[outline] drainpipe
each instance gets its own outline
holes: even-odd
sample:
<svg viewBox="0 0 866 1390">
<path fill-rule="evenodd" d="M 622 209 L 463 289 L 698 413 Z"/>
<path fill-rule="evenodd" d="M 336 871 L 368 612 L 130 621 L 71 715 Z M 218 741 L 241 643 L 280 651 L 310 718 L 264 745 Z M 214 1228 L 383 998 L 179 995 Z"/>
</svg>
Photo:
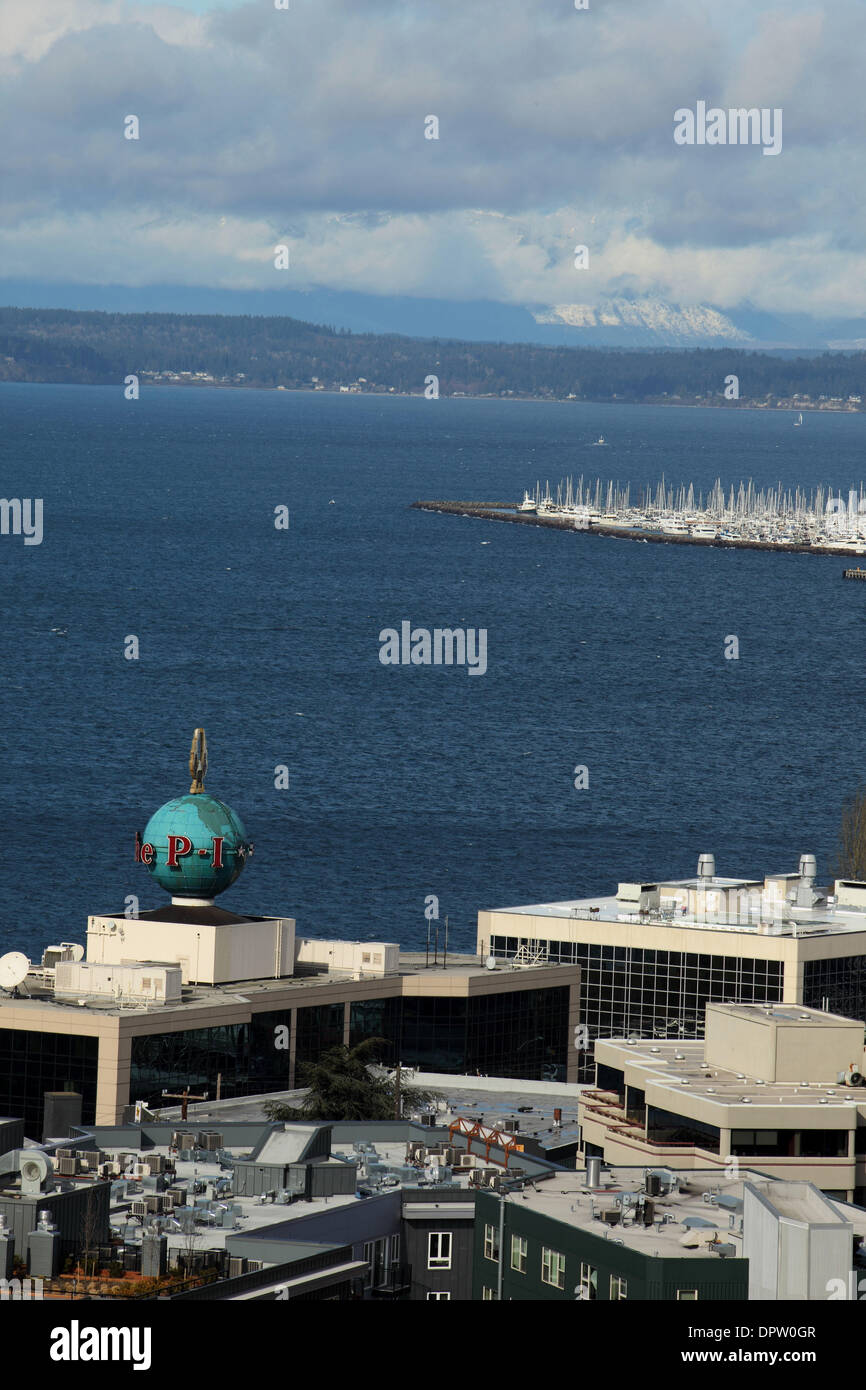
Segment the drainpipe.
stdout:
<svg viewBox="0 0 866 1390">
<path fill-rule="evenodd" d="M 502 1301 L 503 1277 L 504 1247 L 504 1241 L 505 1225 L 504 1221 L 505 1203 L 505 1192 L 500 1192 L 499 1243 L 499 1257 L 497 1283 L 497 1297 L 498 1301 Z"/>
</svg>

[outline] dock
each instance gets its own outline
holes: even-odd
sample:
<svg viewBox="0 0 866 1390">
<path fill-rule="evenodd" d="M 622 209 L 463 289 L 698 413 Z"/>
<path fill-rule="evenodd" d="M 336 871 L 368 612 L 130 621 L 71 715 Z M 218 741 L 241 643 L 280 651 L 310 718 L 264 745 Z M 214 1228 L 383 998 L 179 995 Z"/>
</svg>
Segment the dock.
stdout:
<svg viewBox="0 0 866 1390">
<path fill-rule="evenodd" d="M 866 580 L 866 569 L 855 567 L 843 571 L 843 578 L 851 580 Z"/>
</svg>

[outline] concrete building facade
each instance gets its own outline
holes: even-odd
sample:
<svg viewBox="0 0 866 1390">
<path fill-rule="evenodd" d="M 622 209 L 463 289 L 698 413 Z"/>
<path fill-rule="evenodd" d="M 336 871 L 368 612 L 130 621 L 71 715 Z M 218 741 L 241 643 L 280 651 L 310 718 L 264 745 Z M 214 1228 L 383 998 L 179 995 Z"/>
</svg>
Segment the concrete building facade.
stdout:
<svg viewBox="0 0 866 1390">
<path fill-rule="evenodd" d="M 866 1199 L 866 1091 L 862 1087 L 864 1060 L 864 1023 L 796 1006 L 712 1005 L 707 1007 L 705 1041 L 600 1040 L 596 1045 L 596 1088 L 583 1093 L 578 1104 L 585 1153 L 615 1164 L 660 1163 L 674 1170 L 709 1170 L 724 1174 L 746 1163 L 779 1179 L 808 1182 L 839 1200 L 860 1202 Z"/>
</svg>

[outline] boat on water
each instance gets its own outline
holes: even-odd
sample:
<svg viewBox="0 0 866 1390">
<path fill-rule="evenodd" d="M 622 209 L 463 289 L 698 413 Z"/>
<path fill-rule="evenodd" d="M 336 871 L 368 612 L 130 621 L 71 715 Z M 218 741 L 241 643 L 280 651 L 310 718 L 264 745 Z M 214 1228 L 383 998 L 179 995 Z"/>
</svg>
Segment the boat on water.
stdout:
<svg viewBox="0 0 866 1390">
<path fill-rule="evenodd" d="M 600 435 L 598 439 L 594 443 L 594 447 L 602 446 L 606 446 L 607 441 L 605 439 L 603 435 Z"/>
<path fill-rule="evenodd" d="M 526 490 L 516 512 L 534 512 L 540 518 L 554 518 L 577 529 L 627 533 L 720 544 L 760 545 L 783 550 L 816 548 L 857 555 L 866 553 L 866 488 L 862 483 L 845 496 L 822 484 L 808 492 L 802 488 L 758 487 L 750 480 L 725 490 L 718 478 L 706 494 L 692 485 L 670 486 L 663 477 L 657 486 L 641 486 L 638 499 L 632 499 L 630 484 L 581 476 L 576 481 L 569 476 L 554 487 L 537 483 L 533 494 Z"/>
<path fill-rule="evenodd" d="M 800 412 L 797 419 L 794 422 L 795 427 L 803 426 L 803 416 L 802 412 Z"/>
</svg>

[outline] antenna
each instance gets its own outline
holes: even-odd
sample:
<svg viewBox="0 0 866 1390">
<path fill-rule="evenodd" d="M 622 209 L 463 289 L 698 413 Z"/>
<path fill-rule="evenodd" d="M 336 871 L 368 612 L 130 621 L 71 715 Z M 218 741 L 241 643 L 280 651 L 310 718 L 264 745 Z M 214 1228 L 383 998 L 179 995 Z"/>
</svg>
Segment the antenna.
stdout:
<svg viewBox="0 0 866 1390">
<path fill-rule="evenodd" d="M 191 747 L 189 763 L 189 771 L 193 780 L 190 789 L 190 794 L 199 794 L 204 792 L 204 781 L 207 771 L 207 749 L 205 732 L 203 728 L 197 728 L 194 733 Z"/>
<path fill-rule="evenodd" d="M 12 951 L 0 957 L 0 987 L 7 989 L 15 989 L 26 977 L 30 969 L 30 960 L 21 952 Z"/>
</svg>

